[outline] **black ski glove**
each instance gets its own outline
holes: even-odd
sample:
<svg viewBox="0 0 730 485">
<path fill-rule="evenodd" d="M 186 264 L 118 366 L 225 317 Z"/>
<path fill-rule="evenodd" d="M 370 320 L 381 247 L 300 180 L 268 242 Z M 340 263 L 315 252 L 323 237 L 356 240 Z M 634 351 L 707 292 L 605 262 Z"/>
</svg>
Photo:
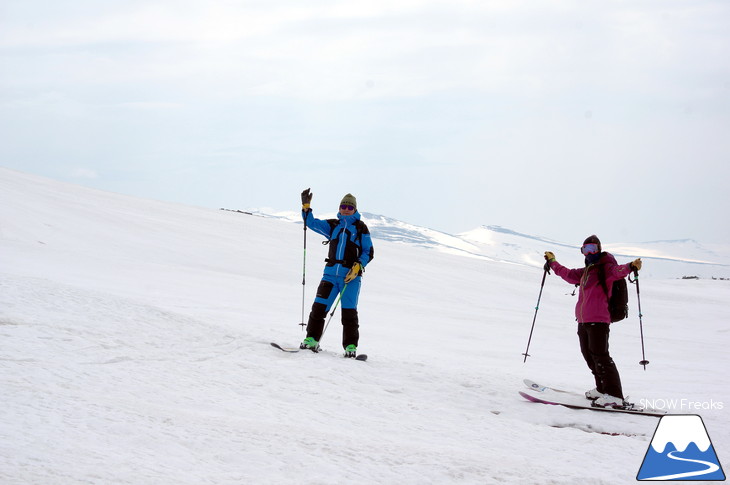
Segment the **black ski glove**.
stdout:
<svg viewBox="0 0 730 485">
<path fill-rule="evenodd" d="M 313 194 L 311 193 L 310 188 L 304 190 L 301 194 L 302 206 L 302 210 L 306 211 L 310 210 L 310 206 Z"/>
</svg>

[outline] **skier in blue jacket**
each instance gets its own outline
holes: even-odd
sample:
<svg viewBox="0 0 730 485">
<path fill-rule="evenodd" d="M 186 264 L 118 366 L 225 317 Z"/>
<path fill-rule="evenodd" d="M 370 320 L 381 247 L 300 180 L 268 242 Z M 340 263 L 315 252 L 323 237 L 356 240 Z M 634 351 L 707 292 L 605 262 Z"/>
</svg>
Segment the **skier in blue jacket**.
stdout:
<svg viewBox="0 0 730 485">
<path fill-rule="evenodd" d="M 318 352 L 326 315 L 341 292 L 341 314 L 343 329 L 342 344 L 345 351 L 345 357 L 356 357 L 359 338 L 359 325 L 357 307 L 363 269 L 375 256 L 369 231 L 365 223 L 360 220 L 355 196 L 348 193 L 342 199 L 336 219 L 321 220 L 314 217 L 311 208 L 312 193 L 309 188 L 302 192 L 302 213 L 306 226 L 327 238 L 329 246 L 329 252 L 322 280 L 319 285 L 307 324 L 307 335 L 299 347 Z"/>
</svg>

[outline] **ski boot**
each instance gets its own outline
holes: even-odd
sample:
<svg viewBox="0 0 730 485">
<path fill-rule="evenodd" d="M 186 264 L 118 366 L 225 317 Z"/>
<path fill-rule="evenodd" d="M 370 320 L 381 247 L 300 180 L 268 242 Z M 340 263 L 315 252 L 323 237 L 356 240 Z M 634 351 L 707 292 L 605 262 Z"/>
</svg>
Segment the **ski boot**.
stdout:
<svg viewBox="0 0 730 485">
<path fill-rule="evenodd" d="M 302 342 L 300 345 L 300 349 L 305 349 L 310 350 L 314 352 L 318 352 L 320 348 L 318 342 L 312 337 L 306 337 Z"/>
<path fill-rule="evenodd" d="M 601 396 L 594 400 L 592 405 L 596 407 L 609 408 L 625 409 L 629 404 L 622 398 L 617 397 L 606 394 L 602 394 Z"/>
<path fill-rule="evenodd" d="M 349 358 L 355 358 L 357 355 L 357 348 L 355 345 L 351 344 L 345 348 L 345 352 L 344 357 Z"/>
</svg>

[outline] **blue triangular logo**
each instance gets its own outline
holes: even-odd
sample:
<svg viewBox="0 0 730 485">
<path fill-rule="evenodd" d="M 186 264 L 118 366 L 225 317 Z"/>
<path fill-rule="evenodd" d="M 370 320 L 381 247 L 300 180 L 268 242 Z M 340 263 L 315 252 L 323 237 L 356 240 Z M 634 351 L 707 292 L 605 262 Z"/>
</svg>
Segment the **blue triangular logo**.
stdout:
<svg viewBox="0 0 730 485">
<path fill-rule="evenodd" d="M 699 415 L 668 415 L 661 418 L 637 476 L 637 480 L 684 480 L 707 481 L 724 481 L 726 478 L 708 434 L 704 423 Z"/>
</svg>

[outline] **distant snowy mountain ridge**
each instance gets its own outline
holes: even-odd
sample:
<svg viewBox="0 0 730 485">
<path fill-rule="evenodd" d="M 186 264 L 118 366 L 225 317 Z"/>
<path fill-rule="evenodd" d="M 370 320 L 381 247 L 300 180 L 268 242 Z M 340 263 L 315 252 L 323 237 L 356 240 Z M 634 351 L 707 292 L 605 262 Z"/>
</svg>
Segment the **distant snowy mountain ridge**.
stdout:
<svg viewBox="0 0 730 485">
<path fill-rule="evenodd" d="M 541 267 L 544 263 L 543 254 L 548 250 L 555 252 L 558 260 L 567 266 L 573 267 L 583 264 L 578 245 L 566 243 L 539 236 L 522 233 L 496 225 L 484 225 L 470 231 L 455 235 L 415 225 L 382 215 L 363 212 L 362 217 L 367 224 L 375 240 L 383 240 L 435 249 L 443 252 L 487 260 Z M 603 242 L 604 249 L 615 255 L 620 263 L 640 257 L 645 263 L 643 275 L 666 278 L 698 277 L 703 278 L 730 278 L 730 245 L 704 244 L 692 239 L 681 239 L 632 243 Z M 282 219 L 301 224 L 301 215 L 296 212 L 276 212 L 266 209 L 254 209 L 246 212 L 253 215 Z M 318 216 L 324 218 L 335 217 L 335 213 L 325 213 Z"/>
</svg>

